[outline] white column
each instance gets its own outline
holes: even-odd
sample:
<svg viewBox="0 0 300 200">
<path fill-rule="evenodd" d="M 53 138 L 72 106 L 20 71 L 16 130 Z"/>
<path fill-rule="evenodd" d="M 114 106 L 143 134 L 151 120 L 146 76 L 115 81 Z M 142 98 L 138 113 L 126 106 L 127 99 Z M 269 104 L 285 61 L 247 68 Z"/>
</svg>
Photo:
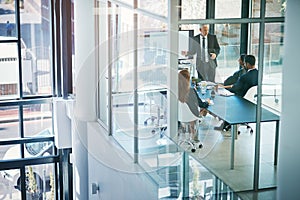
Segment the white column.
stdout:
<svg viewBox="0 0 300 200">
<path fill-rule="evenodd" d="M 74 117 L 72 121 L 72 148 L 73 176 L 73 195 L 74 199 L 79 200 L 88 199 L 89 195 L 89 183 L 88 179 L 89 175 L 88 166 L 88 152 L 89 146 L 88 142 L 87 122 L 96 120 L 96 82 L 97 76 L 95 62 L 95 40 L 94 0 L 76 0 L 74 3 L 74 15 L 75 25 L 74 29 L 75 41 L 75 75 L 74 79 L 75 85 L 75 94 Z"/>
<path fill-rule="evenodd" d="M 300 195 L 299 185 L 300 181 L 300 160 L 299 156 L 300 148 L 299 106 L 300 93 L 298 87 L 300 83 L 299 73 L 300 75 L 299 58 L 300 30 L 298 20 L 300 16 L 299 9 L 300 11 L 300 1 L 292 0 L 288 0 L 287 3 L 286 21 L 284 29 L 285 30 L 284 43 L 284 48 L 285 50 L 283 60 L 283 68 L 282 103 L 281 124 L 279 142 L 278 178 L 277 199 L 298 199 Z"/>
<path fill-rule="evenodd" d="M 96 82 L 97 76 L 95 62 L 95 35 L 94 4 L 92 0 L 76 0 L 74 6 L 75 14 L 74 18 L 75 22 L 74 33 L 75 31 L 75 89 L 76 97 L 75 114 L 78 119 L 85 121 L 92 121 L 96 120 Z"/>
</svg>

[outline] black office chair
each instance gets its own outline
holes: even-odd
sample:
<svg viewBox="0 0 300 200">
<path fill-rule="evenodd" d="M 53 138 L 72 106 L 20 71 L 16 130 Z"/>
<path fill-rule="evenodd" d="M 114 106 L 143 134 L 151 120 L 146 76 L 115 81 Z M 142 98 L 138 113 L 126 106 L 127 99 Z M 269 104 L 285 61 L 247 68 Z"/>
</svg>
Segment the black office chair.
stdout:
<svg viewBox="0 0 300 200">
<path fill-rule="evenodd" d="M 253 87 L 249 88 L 247 92 L 243 98 L 245 98 L 247 100 L 256 104 L 257 88 L 257 86 L 251 86 Z M 244 124 L 240 124 L 240 126 L 246 126 L 247 130 L 251 129 L 250 130 L 250 134 L 254 134 L 252 133 L 254 132 L 252 127 L 247 123 L 242 123 Z M 238 134 L 242 133 L 241 132 L 238 128 Z"/>
</svg>

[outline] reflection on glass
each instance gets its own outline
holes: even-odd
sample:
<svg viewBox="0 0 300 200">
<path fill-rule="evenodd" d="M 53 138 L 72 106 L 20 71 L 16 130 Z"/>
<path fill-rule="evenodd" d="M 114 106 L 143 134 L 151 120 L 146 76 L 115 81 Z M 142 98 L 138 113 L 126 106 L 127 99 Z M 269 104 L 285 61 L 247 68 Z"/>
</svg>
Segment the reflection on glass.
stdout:
<svg viewBox="0 0 300 200">
<path fill-rule="evenodd" d="M 278 1 L 271 0 L 267 0 L 266 3 L 266 17 L 281 17 L 285 15 L 286 4 L 286 0 L 276 0 Z"/>
<path fill-rule="evenodd" d="M 241 5 L 242 1 L 240 0 L 216 0 L 215 5 L 215 10 L 216 8 L 215 14 L 215 18 L 240 18 L 241 16 Z"/>
<path fill-rule="evenodd" d="M 19 80 L 18 57 L 17 43 L 13 42 L 15 43 L 0 43 L 0 100 L 2 99 L 13 98 L 17 97 L 18 91 Z M 0 40 L 5 40 L 8 38 L 0 36 Z"/>
<path fill-rule="evenodd" d="M 32 104 L 24 106 L 23 110 L 24 122 L 24 135 L 26 136 L 30 136 L 34 135 L 39 134 L 49 129 L 52 125 L 52 104 L 48 104 L 44 103 L 46 104 Z"/>
<path fill-rule="evenodd" d="M 1 152 L 0 156 L 2 160 L 18 159 L 21 158 L 21 150 L 20 152 L 21 145 L 7 145 L 3 146 L 0 146 Z"/>
<path fill-rule="evenodd" d="M 11 170 L 1 171 L 0 172 L 4 177 L 0 183 L 0 197 L 7 197 L 7 200 L 10 196 L 10 199 L 20 199 L 21 192 L 26 192 L 26 199 L 55 199 L 55 187 L 54 164 L 44 164 L 42 165 L 27 166 L 25 170 L 26 170 L 26 176 L 21 178 L 20 174 L 20 170 L 18 169 Z M 25 179 L 26 187 L 25 185 L 26 191 L 21 191 L 21 179 Z"/>
<path fill-rule="evenodd" d="M 264 62 L 264 68 L 263 83 L 262 90 L 263 88 L 262 99 L 262 104 L 267 106 L 279 112 L 281 112 L 282 77 L 283 51 L 284 53 L 283 47 L 284 48 L 283 42 L 284 30 L 284 23 L 269 23 L 265 25 L 266 32 L 265 33 L 265 37 L 267 41 L 265 41 Z"/>
<path fill-rule="evenodd" d="M 98 76 L 97 84 L 98 88 L 98 96 L 97 101 L 98 99 L 97 107 L 98 105 L 97 112 L 98 118 L 102 123 L 105 127 L 108 127 L 108 117 L 109 113 L 108 108 L 109 108 L 108 104 L 109 100 L 108 77 L 109 77 L 108 72 L 108 64 L 107 66 L 108 58 L 108 44 L 109 42 L 107 33 L 109 29 L 107 25 L 107 18 L 108 16 L 104 13 L 106 12 L 100 12 L 98 16 L 99 25 L 96 25 L 96 30 L 97 42 L 99 45 L 96 49 L 97 53 L 96 58 L 97 56 Z M 97 7 L 102 10 L 106 10 L 110 8 L 107 8 L 106 2 L 100 2 L 99 0 Z M 73 86 L 76 87 L 76 79 L 74 76 L 73 81 Z"/>
<path fill-rule="evenodd" d="M 184 19 L 205 19 L 206 17 L 206 0 L 182 0 L 181 11 L 181 18 Z"/>
<path fill-rule="evenodd" d="M 161 1 L 153 0 L 138 0 L 138 7 L 142 9 L 146 10 L 155 14 L 161 15 L 166 17 L 168 14 L 167 7 L 168 9 L 168 0 L 159 0 Z"/>
<path fill-rule="evenodd" d="M 253 0 L 252 3 L 252 17 L 260 17 L 260 12 L 261 8 L 260 10 L 261 0 Z"/>
<path fill-rule="evenodd" d="M 20 13 L 22 44 L 22 55 L 23 85 L 24 95 L 36 95 L 51 94 L 52 91 L 51 86 L 51 53 L 50 49 L 51 41 L 50 42 L 51 34 L 50 23 L 51 19 L 50 10 L 50 0 L 43 0 L 40 5 L 27 5 L 35 2 L 26 1 L 24 7 L 24 12 Z"/>
<path fill-rule="evenodd" d="M 19 170 L 7 170 L 5 171 L 0 171 L 1 177 L 4 177 L 0 179 L 0 199 L 21 199 L 21 191 L 14 187 L 15 180 L 16 181 L 13 176 Z M 17 180 L 17 177 L 16 178 Z"/>
<path fill-rule="evenodd" d="M 216 24 L 215 27 L 215 33 L 218 39 L 221 50 L 219 55 L 218 58 L 218 63 L 216 80 L 218 83 L 218 81 L 222 82 L 231 74 L 239 69 L 239 66 L 237 61 L 240 56 L 240 35 L 241 25 L 239 24 Z"/>
<path fill-rule="evenodd" d="M 167 79 L 166 73 L 167 55 L 167 37 L 166 24 L 160 21 L 144 15 L 139 15 L 138 33 L 139 37 L 135 39 L 133 29 L 134 25 L 133 20 L 133 12 L 129 9 L 118 7 L 118 18 L 112 18 L 119 20 L 116 24 L 120 24 L 113 32 L 119 35 L 112 42 L 112 55 L 113 53 L 112 71 L 113 81 L 112 86 L 113 96 L 112 100 L 113 118 L 113 134 L 128 152 L 132 153 L 133 142 L 134 130 L 134 89 L 138 89 L 138 109 L 136 114 L 138 115 L 138 127 L 141 139 L 142 140 L 156 136 L 154 127 L 157 121 L 163 122 L 162 116 L 166 116 L 165 109 L 161 107 L 162 104 L 166 105 L 164 94 L 160 93 L 163 87 L 165 92 Z M 134 88 L 134 53 L 136 52 L 138 56 L 137 67 L 138 88 Z M 133 40 L 137 39 L 138 49 L 134 51 Z M 148 126 L 144 124 L 149 122 Z"/>
<path fill-rule="evenodd" d="M 263 66 L 264 70 L 262 90 L 262 104 L 271 108 L 279 112 L 281 111 L 281 97 L 282 71 L 283 49 L 283 41 L 284 27 L 282 23 L 271 23 L 265 25 L 264 50 L 264 57 Z M 259 24 L 252 24 L 251 27 L 252 31 L 251 38 L 251 51 L 250 53 L 254 55 L 258 58 L 259 42 Z"/>
<path fill-rule="evenodd" d="M 16 138 L 20 137 L 19 132 L 19 110 L 18 106 L 4 106 L 6 107 L 1 106 L 0 109 L 0 131 L 1 139 L 9 139 Z"/>
<path fill-rule="evenodd" d="M 14 1 L 0 1 L 0 13 L 1 17 L 0 30 L 0 37 L 4 36 L 11 37 L 15 37 L 16 35 L 16 27 L 15 23 L 16 19 L 15 14 L 15 8 Z M 0 49 L 2 49 L 1 47 Z"/>
</svg>

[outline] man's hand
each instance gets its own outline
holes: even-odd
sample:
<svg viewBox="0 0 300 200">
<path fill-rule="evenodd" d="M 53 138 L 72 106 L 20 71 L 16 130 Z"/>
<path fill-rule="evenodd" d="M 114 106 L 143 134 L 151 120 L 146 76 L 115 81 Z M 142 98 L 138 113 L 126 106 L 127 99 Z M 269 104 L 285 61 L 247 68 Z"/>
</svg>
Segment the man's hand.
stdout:
<svg viewBox="0 0 300 200">
<path fill-rule="evenodd" d="M 210 53 L 210 58 L 214 60 L 215 58 L 216 60 L 216 54 L 214 53 Z"/>
<path fill-rule="evenodd" d="M 181 51 L 181 53 L 183 56 L 187 56 L 188 52 L 189 51 Z"/>
</svg>

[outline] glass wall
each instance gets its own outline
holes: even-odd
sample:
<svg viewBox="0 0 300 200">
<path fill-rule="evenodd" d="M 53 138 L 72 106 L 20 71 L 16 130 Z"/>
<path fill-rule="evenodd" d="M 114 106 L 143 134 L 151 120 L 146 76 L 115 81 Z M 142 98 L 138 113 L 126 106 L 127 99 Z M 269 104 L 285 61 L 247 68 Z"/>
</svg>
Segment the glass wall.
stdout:
<svg viewBox="0 0 300 200">
<path fill-rule="evenodd" d="M 98 114 L 104 125 L 109 125 L 109 114 L 105 111 L 109 110 L 109 102 L 111 99 L 111 118 L 112 134 L 129 153 L 133 154 L 134 140 L 134 132 L 135 120 L 137 119 L 137 125 L 140 147 L 139 151 L 142 151 L 145 146 L 153 145 L 152 142 L 159 138 L 159 127 L 162 123 L 166 123 L 167 110 L 166 93 L 167 78 L 166 69 L 168 60 L 167 49 L 167 24 L 163 19 L 167 14 L 167 1 L 163 1 L 159 4 L 152 2 L 153 7 L 146 6 L 145 1 L 138 2 L 139 8 L 137 13 L 131 8 L 131 4 L 105 3 L 99 3 L 100 10 L 107 10 L 108 28 L 106 33 L 103 33 L 102 28 L 106 26 L 104 21 L 99 17 L 99 39 L 103 48 L 107 44 L 108 53 L 107 57 L 108 61 L 108 65 L 101 65 L 102 58 L 105 59 L 105 54 L 99 53 L 99 83 L 99 101 L 105 102 L 104 106 L 100 103 Z M 107 103 L 105 100 L 100 94 L 104 94 L 107 98 Z M 111 78 L 108 82 L 105 76 Z M 107 33 L 107 40 L 104 40 Z M 98 14 L 103 17 L 103 13 Z M 134 103 L 137 98 L 137 104 Z M 100 47 L 99 52 L 102 52 Z M 105 93 L 106 89 L 109 92 Z"/>
<path fill-rule="evenodd" d="M 240 0 L 215 0 L 215 17 L 216 19 L 227 18 L 241 18 L 242 8 L 242 1 Z"/>
<path fill-rule="evenodd" d="M 96 3 L 100 8 L 100 15 L 108 20 L 104 21 L 98 16 L 98 34 L 103 49 L 107 50 L 107 55 L 100 48 L 98 56 L 100 77 L 99 84 L 98 114 L 99 118 L 107 127 L 111 127 L 110 133 L 120 143 L 122 147 L 134 157 L 136 155 L 145 156 L 161 147 L 167 126 L 171 103 L 172 99 L 167 99 L 170 80 L 178 79 L 170 76 L 170 71 L 172 59 L 169 40 L 172 36 L 169 31 L 174 19 L 169 19 L 169 14 L 173 12 L 166 1 L 125 1 L 104 1 Z M 199 34 L 199 24 L 210 24 L 209 32 L 216 35 L 221 49 L 217 58 L 218 64 L 216 71 L 216 82 L 221 83 L 240 68 L 238 60 L 241 54 L 253 54 L 256 59 L 255 67 L 262 70 L 262 91 L 261 97 L 263 108 L 266 108 L 279 115 L 281 108 L 281 83 L 283 52 L 284 43 L 283 39 L 284 31 L 284 2 L 274 1 L 251 1 L 224 0 L 204 1 L 182 0 L 180 5 L 176 6 L 179 10 L 179 21 L 174 20 L 179 32 L 179 41 L 173 41 L 178 47 L 174 52 L 178 57 L 178 69 L 189 67 L 192 75 L 196 75 L 195 66 L 195 57 L 184 58 L 181 54 L 182 50 L 189 50 L 189 45 L 183 44 L 182 40 L 189 43 L 191 38 Z M 213 135 L 213 142 L 208 144 L 209 152 L 205 152 L 204 157 L 209 155 L 214 149 L 214 145 L 221 141 L 226 141 L 223 130 L 213 129 L 221 121 L 215 116 L 208 114 L 200 119 L 200 138 L 204 140 Z M 253 155 L 249 161 L 254 162 Z"/>
<path fill-rule="evenodd" d="M 206 17 L 206 11 L 207 13 L 206 7 L 207 1 L 205 0 L 182 0 L 181 11 L 181 19 L 205 19 Z"/>
</svg>

